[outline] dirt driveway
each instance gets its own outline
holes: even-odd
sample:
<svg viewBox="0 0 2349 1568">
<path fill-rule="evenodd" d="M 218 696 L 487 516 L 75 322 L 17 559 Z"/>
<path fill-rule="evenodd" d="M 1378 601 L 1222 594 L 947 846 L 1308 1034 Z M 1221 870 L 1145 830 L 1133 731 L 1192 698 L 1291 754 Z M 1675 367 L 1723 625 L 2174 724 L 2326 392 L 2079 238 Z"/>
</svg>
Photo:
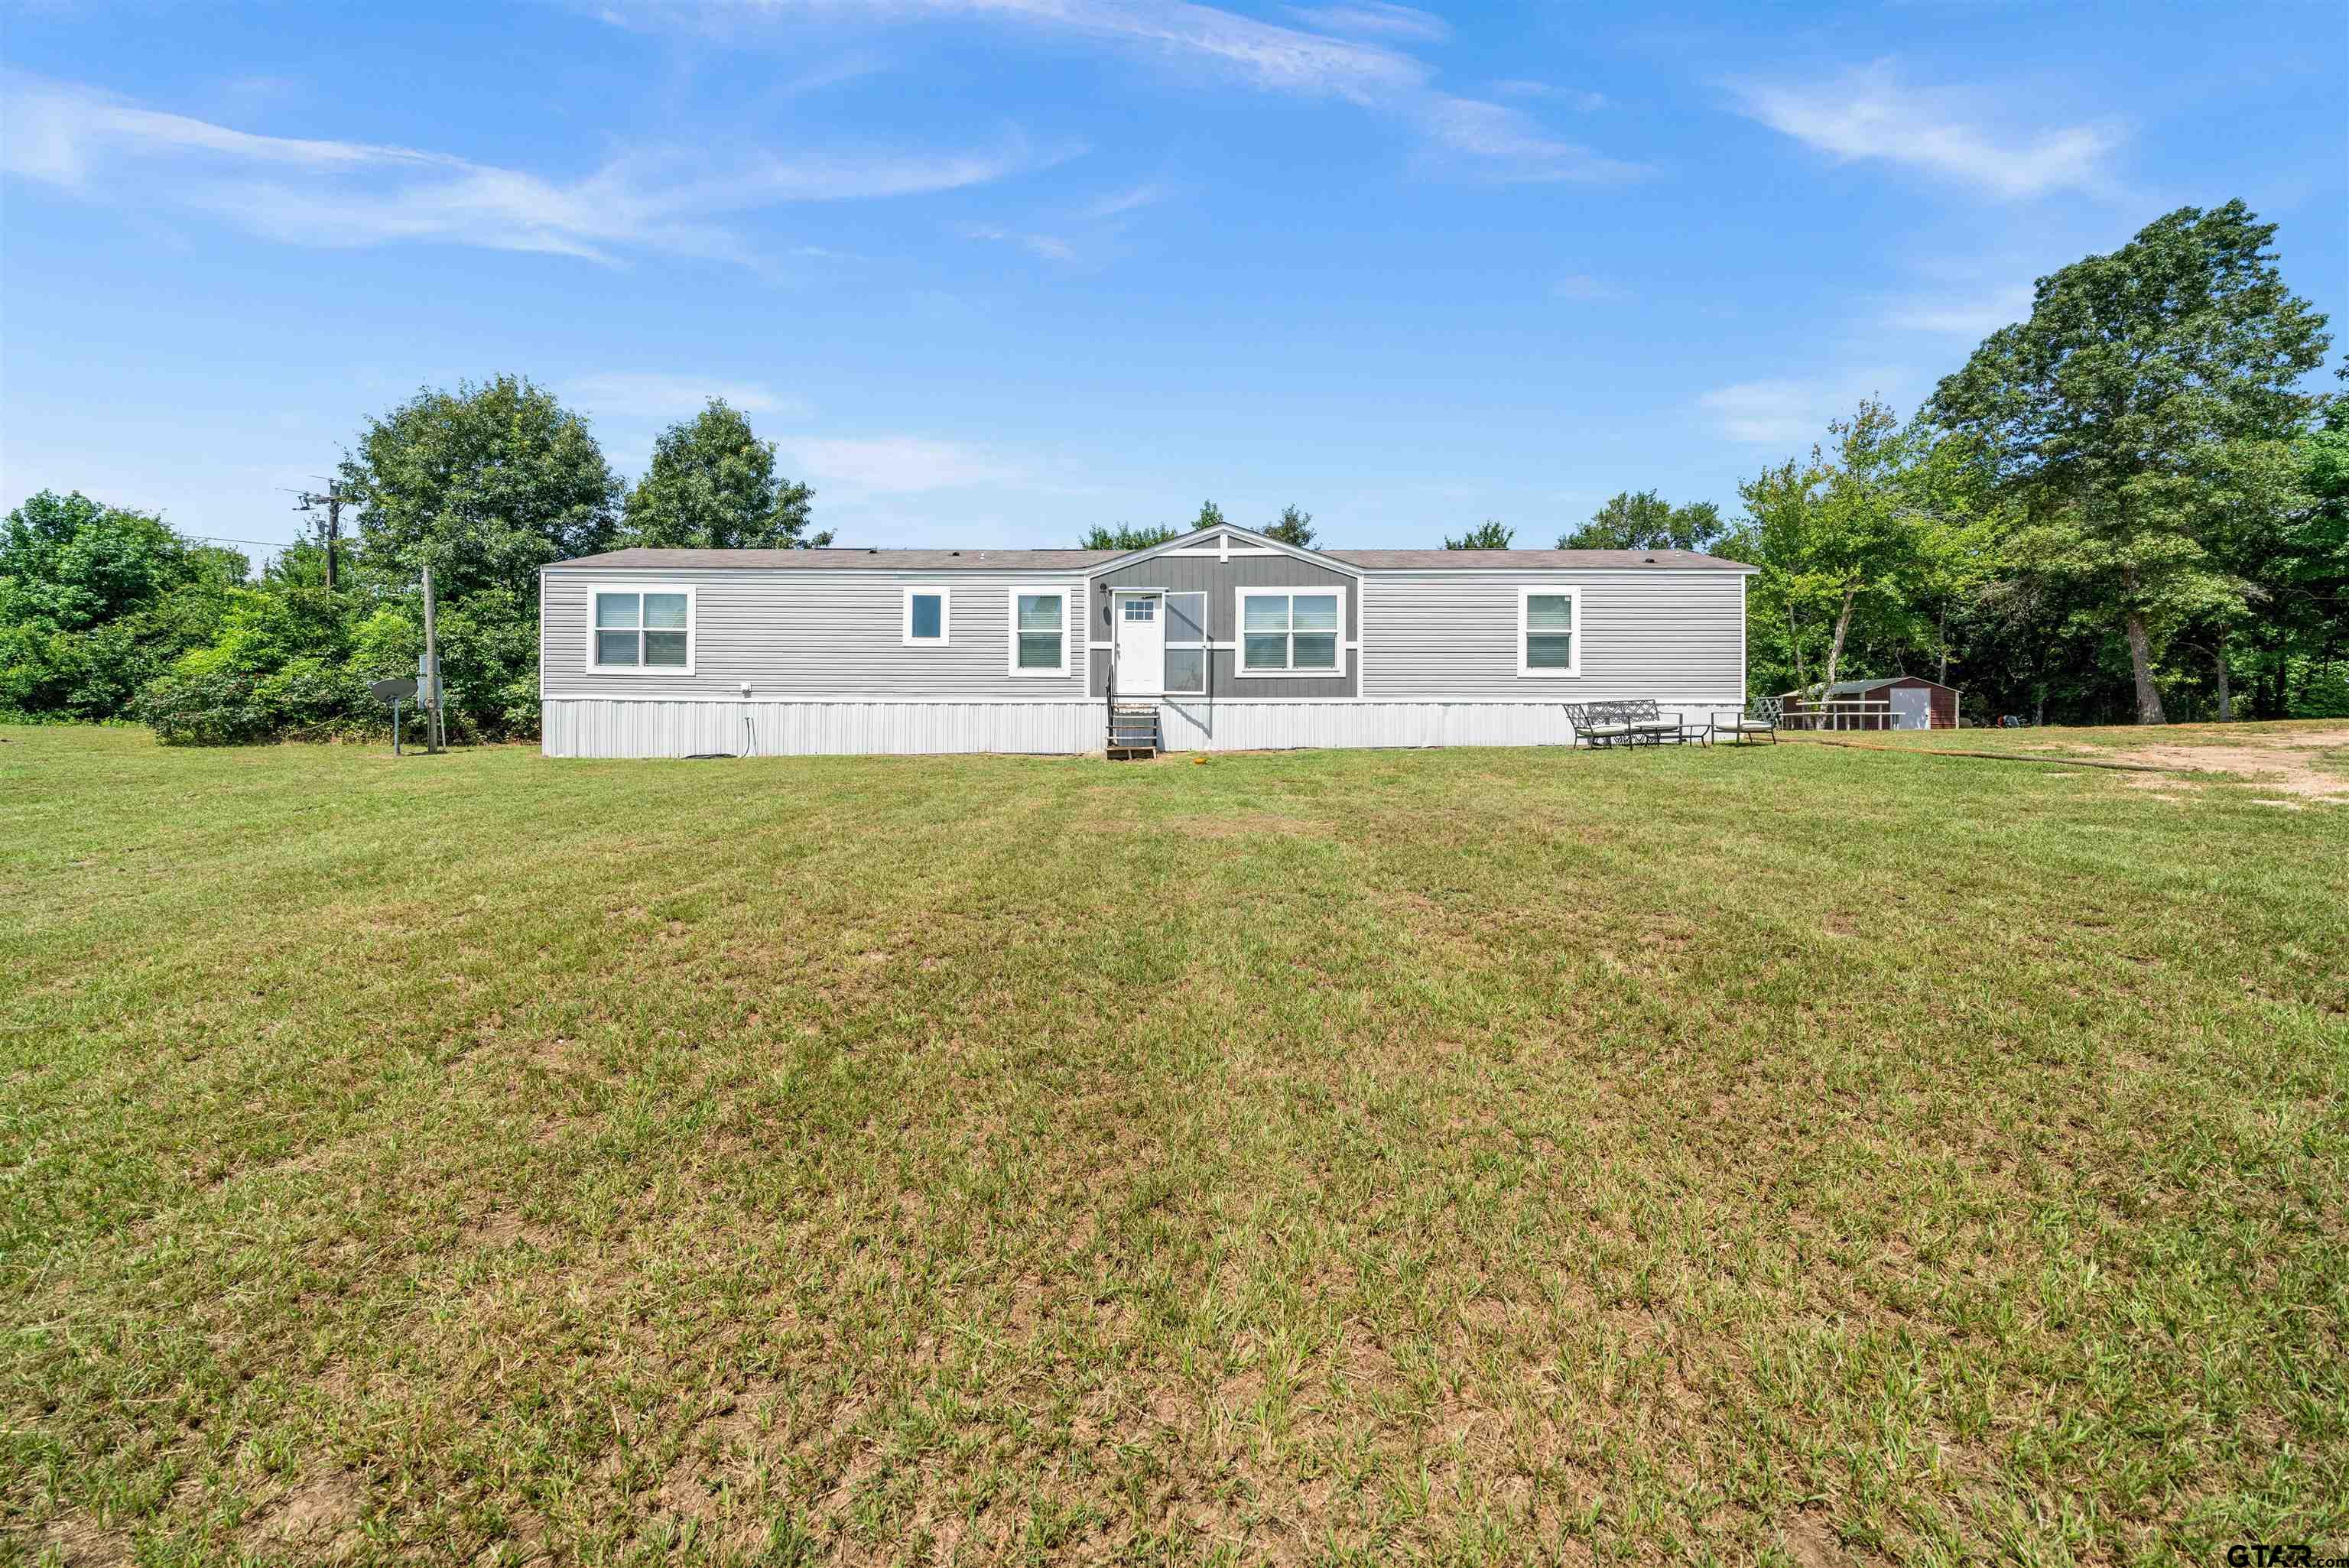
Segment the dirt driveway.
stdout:
<svg viewBox="0 0 2349 1568">
<path fill-rule="evenodd" d="M 2132 785 L 2158 791 L 2194 786 L 2193 775 L 2230 776 L 2291 799 L 2289 804 L 2313 800 L 2349 801 L 2349 722 L 2190 725 L 2158 729 L 2111 727 L 2075 729 L 1973 729 L 1882 738 L 1835 737 L 1825 743 L 1897 749 L 1921 749 L 2006 758 L 2074 762 L 2157 770 L 2134 777 Z"/>
<path fill-rule="evenodd" d="M 2178 772 L 2233 774 L 2287 795 L 2313 799 L 2349 799 L 2349 727 L 2204 739 L 2200 737 L 2111 749 L 2098 748 L 2095 759 L 2125 762 Z M 2052 746 L 2042 749 L 2077 754 L 2073 748 Z"/>
</svg>

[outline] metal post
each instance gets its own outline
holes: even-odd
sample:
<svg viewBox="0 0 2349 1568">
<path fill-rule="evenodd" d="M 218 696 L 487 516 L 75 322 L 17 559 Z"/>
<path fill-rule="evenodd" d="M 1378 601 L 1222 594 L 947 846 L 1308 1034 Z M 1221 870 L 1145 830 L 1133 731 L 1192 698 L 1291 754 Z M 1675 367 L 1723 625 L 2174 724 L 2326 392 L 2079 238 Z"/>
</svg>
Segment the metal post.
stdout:
<svg viewBox="0 0 2349 1568">
<path fill-rule="evenodd" d="M 429 754 L 438 754 L 443 749 L 445 739 L 441 712 L 441 681 L 437 652 L 434 591 L 431 567 L 428 564 L 423 569 L 425 656 L 429 683 L 423 696 Z"/>
<path fill-rule="evenodd" d="M 401 717 L 402 709 L 400 700 L 394 699 L 394 726 L 395 757 L 402 756 L 401 742 Z"/>
</svg>

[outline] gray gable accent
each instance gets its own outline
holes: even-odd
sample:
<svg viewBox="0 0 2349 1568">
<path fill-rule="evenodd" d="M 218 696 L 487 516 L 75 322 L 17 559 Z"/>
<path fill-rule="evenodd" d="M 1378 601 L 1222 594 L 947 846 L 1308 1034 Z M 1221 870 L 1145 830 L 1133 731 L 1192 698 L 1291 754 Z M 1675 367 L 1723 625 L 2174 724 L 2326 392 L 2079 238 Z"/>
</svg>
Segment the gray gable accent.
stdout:
<svg viewBox="0 0 2349 1568">
<path fill-rule="evenodd" d="M 1203 556 L 1160 555 L 1123 563 L 1092 578 L 1086 621 L 1089 639 L 1106 643 L 1115 634 L 1110 609 L 1112 593 L 1120 588 L 1204 593 L 1206 600 L 1206 636 L 1211 643 L 1237 643 L 1237 597 L 1239 588 L 1329 587 L 1339 591 L 1344 604 L 1344 639 L 1351 644 L 1361 639 L 1361 610 L 1359 581 L 1348 571 L 1284 555 L 1248 555 L 1223 561 Z M 1216 699 L 1329 698 L 1355 696 L 1360 691 L 1361 651 L 1347 652 L 1343 676 L 1236 676 L 1236 651 L 1229 647 L 1212 650 L 1209 664 L 1209 691 Z M 1094 696 L 1105 696 L 1109 659 L 1105 655 L 1094 659 L 1090 690 Z"/>
</svg>

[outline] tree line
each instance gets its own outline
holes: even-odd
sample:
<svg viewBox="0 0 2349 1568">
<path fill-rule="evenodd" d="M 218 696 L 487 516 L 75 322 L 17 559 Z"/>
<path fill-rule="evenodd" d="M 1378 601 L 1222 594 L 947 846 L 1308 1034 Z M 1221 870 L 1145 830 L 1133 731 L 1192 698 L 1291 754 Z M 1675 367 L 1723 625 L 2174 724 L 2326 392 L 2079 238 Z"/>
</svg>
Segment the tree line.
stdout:
<svg viewBox="0 0 2349 1568">
<path fill-rule="evenodd" d="M 1994 332 L 1906 418 L 1875 397 L 1828 424 L 1822 442 L 1739 483 L 1742 514 L 1729 520 L 1709 500 L 1671 506 L 1655 490 L 1619 492 L 1557 548 L 1701 551 L 1760 567 L 1748 590 L 1748 685 L 1757 695 L 1798 690 L 1857 676 L 1920 674 L 1961 687 L 1969 715 L 2069 723 L 2349 716 L 2349 399 L 2306 387 L 2331 345 L 2324 317 L 2285 286 L 2271 244 L 2276 230 L 2236 202 L 2167 213 L 2111 253 L 2087 257 L 2037 282 L 2029 317 Z M 1445 547 L 1506 551 L 1516 531 L 1490 518 Z"/>
<path fill-rule="evenodd" d="M 1907 418 L 1873 397 L 1828 426 L 1820 443 L 1739 483 L 1740 514 L 1627 489 L 1556 542 L 1559 549 L 1701 551 L 1758 566 L 1748 590 L 1748 685 L 1764 695 L 1864 676 L 1924 674 L 1962 688 L 1969 715 L 2067 722 L 2349 714 L 2349 400 L 2305 387 L 2331 345 L 2324 318 L 2283 285 L 2268 224 L 2235 202 L 2168 213 L 2110 254 L 2088 257 L 2038 281 L 2029 317 L 1995 332 Z M 148 722 L 168 741 L 231 742 L 379 731 L 386 719 L 366 682 L 413 672 L 422 645 L 420 571 L 434 569 L 441 652 L 460 735 L 529 738 L 538 728 L 537 570 L 548 562 L 618 547 L 802 548 L 833 542 L 812 526 L 812 491 L 779 472 L 775 449 L 720 399 L 660 434 L 646 474 L 624 486 L 581 417 L 523 377 L 419 394 L 365 426 L 337 471 L 357 530 L 329 588 L 327 544 L 297 542 L 250 577 L 244 555 L 174 531 L 156 514 L 44 491 L 11 511 L 0 534 L 0 716 Z M 1226 521 L 1212 500 L 1185 525 L 1092 527 L 1081 546 L 1130 551 Z M 1314 515 L 1293 504 L 1257 531 L 1299 547 L 1317 542 Z M 1442 542 L 1454 550 L 1509 550 L 1515 530 L 1492 518 Z"/>
<path fill-rule="evenodd" d="M 812 490 L 780 474 L 774 448 L 721 399 L 661 433 L 646 472 L 632 488 L 618 480 L 582 418 L 524 377 L 503 376 L 452 391 L 428 389 L 366 426 L 337 470 L 357 528 L 328 588 L 329 542 L 311 539 L 286 548 L 251 580 L 243 554 L 182 537 L 151 513 L 44 491 L 11 512 L 0 535 L 0 711 L 22 717 L 148 722 L 167 742 L 226 743 L 379 732 L 388 722 L 367 681 L 415 673 L 422 646 L 421 570 L 434 570 L 439 647 L 452 702 L 451 733 L 486 739 L 533 738 L 538 727 L 538 568 L 552 562 L 616 548 L 794 548 L 831 542 L 811 527 Z"/>
</svg>

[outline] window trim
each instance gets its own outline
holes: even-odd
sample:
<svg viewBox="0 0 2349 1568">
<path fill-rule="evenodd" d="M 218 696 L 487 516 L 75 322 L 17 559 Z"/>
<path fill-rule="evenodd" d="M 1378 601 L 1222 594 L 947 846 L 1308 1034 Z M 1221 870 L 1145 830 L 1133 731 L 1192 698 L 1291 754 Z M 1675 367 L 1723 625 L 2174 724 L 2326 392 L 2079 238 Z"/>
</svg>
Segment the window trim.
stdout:
<svg viewBox="0 0 2349 1568">
<path fill-rule="evenodd" d="M 1212 655 L 1216 645 L 1209 635 L 1208 619 L 1212 594 L 1206 590 L 1168 590 L 1161 607 L 1162 651 L 1195 650 L 1200 654 L 1201 672 L 1199 683 L 1195 687 L 1177 688 L 1168 686 L 1163 696 L 1200 696 L 1206 694 L 1210 685 Z M 1195 596 L 1200 600 L 1198 622 L 1199 639 L 1178 641 L 1164 634 L 1174 625 L 1171 599 L 1178 594 Z"/>
<path fill-rule="evenodd" d="M 1073 590 L 1066 585 L 1023 585 L 1013 583 L 1007 593 L 1007 623 L 1008 630 L 1007 669 L 1010 678 L 1062 679 L 1070 675 L 1071 667 L 1071 642 L 1077 632 L 1073 620 Z M 1057 668 L 1023 668 L 1019 662 L 1019 602 L 1023 597 L 1057 597 L 1061 601 L 1061 662 Z"/>
<path fill-rule="evenodd" d="M 1563 679 L 1579 678 L 1587 629 L 1583 615 L 1581 585 L 1578 584 L 1520 584 L 1517 596 L 1516 634 L 1517 675 L 1520 678 Z M 1528 663 L 1529 599 L 1535 596 L 1565 597 L 1570 601 L 1572 626 L 1569 665 L 1565 669 L 1531 667 Z"/>
<path fill-rule="evenodd" d="M 1349 586 L 1345 584 L 1319 583 L 1288 586 L 1251 585 L 1235 588 L 1235 616 L 1232 627 L 1233 667 L 1235 679 L 1344 679 L 1348 675 Z M 1250 670 L 1246 665 L 1247 601 L 1253 597 L 1293 597 L 1302 594 L 1333 594 L 1338 600 L 1338 626 L 1335 630 L 1337 665 L 1330 669 L 1299 669 L 1292 666 L 1275 670 Z M 1293 662 L 1293 639 L 1288 651 Z M 1294 639 L 1293 624 L 1288 635 Z"/>
<path fill-rule="evenodd" d="M 916 648 L 936 648 L 951 646 L 951 587 L 945 585 L 907 585 L 903 589 L 901 614 L 901 645 Z M 914 602 L 917 596 L 935 596 L 940 601 L 939 620 L 939 634 L 935 637 L 916 637 L 913 631 Z"/>
<path fill-rule="evenodd" d="M 644 677 L 693 676 L 698 666 L 698 643 L 697 591 L 694 584 L 659 582 L 599 583 L 590 582 L 585 608 L 586 637 L 585 669 L 587 674 Z M 597 600 L 601 594 L 634 594 L 639 598 L 638 617 L 639 654 L 642 650 L 642 596 L 651 593 L 682 594 L 686 600 L 687 655 L 684 665 L 607 665 L 598 662 Z"/>
</svg>

